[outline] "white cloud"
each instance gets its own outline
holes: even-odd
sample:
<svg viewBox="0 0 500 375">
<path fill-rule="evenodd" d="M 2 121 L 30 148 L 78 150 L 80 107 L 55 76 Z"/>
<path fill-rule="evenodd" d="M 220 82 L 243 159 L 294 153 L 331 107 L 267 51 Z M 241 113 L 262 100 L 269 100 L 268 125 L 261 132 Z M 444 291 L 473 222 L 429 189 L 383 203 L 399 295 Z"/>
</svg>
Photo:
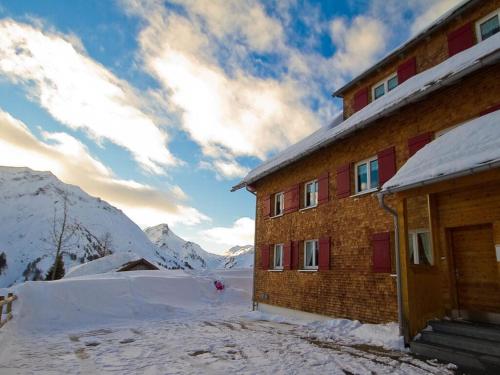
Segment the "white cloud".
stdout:
<svg viewBox="0 0 500 375">
<path fill-rule="evenodd" d="M 187 199 L 185 193 L 177 186 L 172 186 L 169 192 L 161 191 L 153 187 L 131 180 L 123 180 L 116 177 L 110 169 L 89 154 L 88 150 L 80 141 L 65 133 L 58 133 L 42 132 L 44 141 L 40 141 L 33 135 L 25 124 L 0 109 L 0 165 L 22 167 L 29 167 L 35 170 L 49 170 L 64 182 L 79 186 L 89 194 L 100 197 L 121 209 L 142 227 L 156 224 L 160 222 L 176 223 L 188 225 L 193 225 L 211 220 L 205 215 L 191 207 L 179 204 L 179 199 Z"/>
<path fill-rule="evenodd" d="M 210 170 L 214 171 L 218 180 L 239 178 L 244 177 L 250 170 L 250 169 L 239 164 L 238 162 L 229 160 L 217 160 L 213 161 L 201 161 L 198 166 L 202 169 Z"/>
<path fill-rule="evenodd" d="M 332 59 L 334 68 L 343 75 L 350 77 L 363 71 L 371 66 L 386 48 L 387 32 L 385 25 L 377 19 L 366 16 L 357 16 L 350 22 L 342 18 L 333 19 L 330 25 L 330 35 L 337 49 Z"/>
<path fill-rule="evenodd" d="M 142 167 L 148 171 L 159 174 L 164 172 L 164 167 L 178 163 L 167 148 L 168 137 L 139 106 L 140 100 L 129 85 L 115 76 L 110 71 L 87 56 L 78 40 L 74 37 L 41 30 L 30 25 L 19 23 L 7 19 L 0 22 L 0 72 L 13 82 L 25 85 L 29 96 L 49 112 L 54 118 L 73 129 L 81 129 L 97 142 L 109 141 L 128 150 Z"/>
<path fill-rule="evenodd" d="M 219 244 L 228 246 L 229 247 L 239 245 L 253 244 L 254 242 L 255 221 L 252 219 L 247 217 L 243 217 L 236 220 L 231 227 L 216 227 L 202 231 L 202 234 L 206 236 L 211 240 Z"/>
</svg>

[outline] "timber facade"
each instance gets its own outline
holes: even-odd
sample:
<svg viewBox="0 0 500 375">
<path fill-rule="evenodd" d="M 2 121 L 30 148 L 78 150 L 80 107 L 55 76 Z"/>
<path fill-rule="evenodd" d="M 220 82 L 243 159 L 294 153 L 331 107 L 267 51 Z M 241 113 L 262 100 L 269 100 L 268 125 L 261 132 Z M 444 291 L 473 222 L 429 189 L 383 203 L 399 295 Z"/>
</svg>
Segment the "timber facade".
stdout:
<svg viewBox="0 0 500 375">
<path fill-rule="evenodd" d="M 399 241 L 396 247 L 394 217 L 380 207 L 379 190 L 420 149 L 455 126 L 500 109 L 500 64 L 498 60 L 484 65 L 398 109 L 328 145 L 246 184 L 246 188 L 256 193 L 256 247 L 254 301 L 257 305 L 269 305 L 339 318 L 355 319 L 372 323 L 398 321 L 395 250 L 400 249 L 405 335 L 408 340 L 425 327 L 429 319 L 456 316 L 461 309 L 464 313 L 484 313 L 490 317 L 500 313 L 500 261 L 495 258 L 495 243 L 500 243 L 500 170 L 494 170 L 384 196 L 386 203 L 397 211 Z M 344 121 L 360 111 L 368 111 L 371 104 L 399 86 L 410 83 L 428 70 L 477 45 L 498 32 L 491 18 L 500 13 L 500 0 L 470 1 L 436 25 L 336 92 L 344 101 Z M 464 286 L 457 281 L 457 264 L 474 286 Z M 488 274 L 487 281 L 475 279 L 473 274 Z M 471 249 L 480 249 L 481 257 L 474 259 Z M 487 296 L 477 285 L 487 285 Z M 483 181 L 492 181 L 486 189 Z M 484 314 L 473 318 L 484 319 Z"/>
</svg>

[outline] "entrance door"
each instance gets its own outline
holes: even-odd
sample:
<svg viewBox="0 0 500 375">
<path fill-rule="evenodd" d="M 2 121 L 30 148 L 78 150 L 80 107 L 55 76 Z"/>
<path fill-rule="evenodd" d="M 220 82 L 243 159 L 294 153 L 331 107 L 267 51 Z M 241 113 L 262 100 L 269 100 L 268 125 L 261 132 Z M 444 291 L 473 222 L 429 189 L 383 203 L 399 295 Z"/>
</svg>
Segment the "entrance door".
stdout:
<svg viewBox="0 0 500 375">
<path fill-rule="evenodd" d="M 491 225 L 478 225 L 451 229 L 451 236 L 455 270 L 456 289 L 460 316 L 467 319 L 473 319 L 489 321 L 496 320 L 500 315 L 500 294 L 500 268 L 497 262 L 493 237 L 493 230 Z"/>
</svg>

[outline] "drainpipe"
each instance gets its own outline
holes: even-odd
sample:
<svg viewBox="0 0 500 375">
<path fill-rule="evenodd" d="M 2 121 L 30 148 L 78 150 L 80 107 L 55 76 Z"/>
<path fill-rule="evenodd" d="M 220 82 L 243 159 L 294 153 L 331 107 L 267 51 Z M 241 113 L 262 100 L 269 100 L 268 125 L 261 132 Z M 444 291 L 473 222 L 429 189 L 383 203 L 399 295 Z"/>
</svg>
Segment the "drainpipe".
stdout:
<svg viewBox="0 0 500 375">
<path fill-rule="evenodd" d="M 392 215 L 394 220 L 395 236 L 395 249 L 396 271 L 397 294 L 398 312 L 399 333 L 402 337 L 404 335 L 403 318 L 403 304 L 402 297 L 401 264 L 400 258 L 399 237 L 399 228 L 398 215 L 396 211 L 390 207 L 386 205 L 384 200 L 385 196 L 384 193 L 378 193 L 378 198 L 380 207 L 387 211 Z"/>
<path fill-rule="evenodd" d="M 256 200 L 255 209 L 255 218 L 254 239 L 254 248 L 253 275 L 252 296 L 252 311 L 255 311 L 257 308 L 257 303 L 255 299 L 255 295 L 256 275 L 256 253 L 257 251 L 256 246 L 256 242 L 257 210 L 257 202 Z M 246 190 L 254 195 L 257 201 L 257 196 L 256 192 L 251 190 L 246 185 Z"/>
</svg>

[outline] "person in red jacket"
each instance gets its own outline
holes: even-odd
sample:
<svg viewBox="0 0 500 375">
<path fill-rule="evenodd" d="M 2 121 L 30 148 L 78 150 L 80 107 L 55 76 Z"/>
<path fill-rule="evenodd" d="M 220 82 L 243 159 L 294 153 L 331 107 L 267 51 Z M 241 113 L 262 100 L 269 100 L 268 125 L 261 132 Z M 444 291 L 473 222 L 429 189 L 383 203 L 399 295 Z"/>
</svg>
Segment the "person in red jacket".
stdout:
<svg viewBox="0 0 500 375">
<path fill-rule="evenodd" d="M 220 291 L 224 290 L 224 285 L 221 280 L 218 280 L 214 281 L 214 284 L 217 290 Z"/>
</svg>

